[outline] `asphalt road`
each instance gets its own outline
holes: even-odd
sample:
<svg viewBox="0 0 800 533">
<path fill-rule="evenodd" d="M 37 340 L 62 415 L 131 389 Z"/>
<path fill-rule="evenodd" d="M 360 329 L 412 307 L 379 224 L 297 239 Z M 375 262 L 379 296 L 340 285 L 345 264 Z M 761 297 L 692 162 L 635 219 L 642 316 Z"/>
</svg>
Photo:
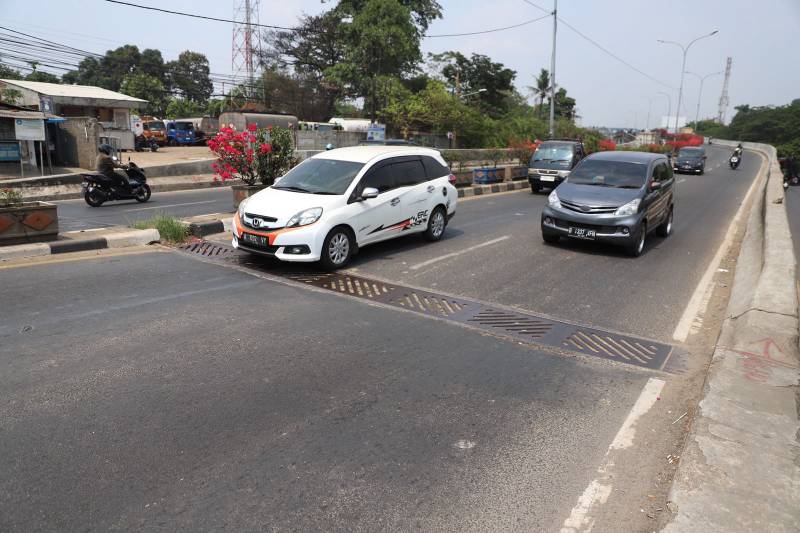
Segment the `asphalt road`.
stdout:
<svg viewBox="0 0 800 533">
<path fill-rule="evenodd" d="M 557 531 L 595 474 L 608 447 L 650 376 L 635 369 L 553 355 L 457 326 L 336 296 L 278 284 L 168 251 L 0 270 L 0 298 L 4 303 L 0 335 L 0 435 L 0 531 L 170 530 L 197 531 Z M 671 417 L 665 400 L 653 409 L 667 428 L 642 453 L 662 457 Z M 626 507 L 634 518 L 641 516 L 639 501 Z M 628 490 L 642 498 L 651 489 Z"/>
<path fill-rule="evenodd" d="M 181 218 L 206 214 L 233 212 L 232 193 L 229 187 L 158 193 L 154 193 L 147 203 L 141 204 L 134 200 L 107 203 L 97 208 L 89 207 L 83 199 L 58 201 L 59 226 L 62 232 L 75 231 L 120 225 L 127 226 L 138 220 L 146 219 L 158 214 L 164 213 Z"/>
</svg>

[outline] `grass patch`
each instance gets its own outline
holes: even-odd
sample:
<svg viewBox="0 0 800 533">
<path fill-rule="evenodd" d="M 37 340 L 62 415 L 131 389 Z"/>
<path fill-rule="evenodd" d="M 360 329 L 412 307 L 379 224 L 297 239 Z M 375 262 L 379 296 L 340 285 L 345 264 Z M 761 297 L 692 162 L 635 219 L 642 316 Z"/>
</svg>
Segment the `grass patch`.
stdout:
<svg viewBox="0 0 800 533">
<path fill-rule="evenodd" d="M 158 230 L 162 241 L 174 244 L 185 242 L 189 234 L 189 230 L 188 226 L 184 224 L 177 218 L 170 216 L 161 214 L 148 219 L 135 222 L 132 226 L 137 229 L 145 229 L 154 228 Z"/>
</svg>

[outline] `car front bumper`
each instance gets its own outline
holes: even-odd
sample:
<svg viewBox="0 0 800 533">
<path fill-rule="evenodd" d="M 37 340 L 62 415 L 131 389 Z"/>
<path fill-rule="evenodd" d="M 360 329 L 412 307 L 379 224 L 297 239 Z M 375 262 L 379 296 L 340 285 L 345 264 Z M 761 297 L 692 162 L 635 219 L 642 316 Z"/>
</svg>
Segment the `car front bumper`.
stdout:
<svg viewBox="0 0 800 533">
<path fill-rule="evenodd" d="M 703 169 L 703 164 L 697 163 L 699 164 L 673 164 L 673 170 L 678 173 L 689 172 L 701 172 Z"/>
<path fill-rule="evenodd" d="M 237 213 L 233 219 L 233 229 L 232 244 L 234 248 L 265 256 L 273 257 L 282 261 L 293 262 L 315 262 L 320 260 L 323 241 L 327 233 L 319 221 L 307 226 L 288 228 L 283 228 L 272 231 L 258 231 L 245 227 L 241 222 Z M 258 237 L 259 243 L 248 242 L 245 233 Z"/>
<path fill-rule="evenodd" d="M 536 169 L 528 169 L 528 180 L 531 185 L 538 187 L 549 187 L 554 188 L 556 187 L 565 180 L 569 173 L 565 172 L 561 172 L 561 174 L 545 174 Z"/>
<path fill-rule="evenodd" d="M 634 242 L 638 233 L 643 217 L 643 213 L 626 216 L 583 214 L 560 208 L 553 208 L 548 205 L 544 207 L 541 217 L 541 230 L 543 235 L 564 237 L 577 240 L 588 240 L 619 245 L 628 245 Z M 595 232 L 594 238 L 583 238 L 570 235 L 570 227 L 590 230 Z"/>
</svg>

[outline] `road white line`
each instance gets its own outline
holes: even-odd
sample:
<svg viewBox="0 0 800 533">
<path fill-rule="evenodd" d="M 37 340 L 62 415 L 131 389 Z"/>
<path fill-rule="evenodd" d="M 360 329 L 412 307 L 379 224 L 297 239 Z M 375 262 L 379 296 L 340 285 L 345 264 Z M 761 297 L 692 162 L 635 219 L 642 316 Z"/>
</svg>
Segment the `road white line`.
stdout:
<svg viewBox="0 0 800 533">
<path fill-rule="evenodd" d="M 215 203 L 219 200 L 209 200 L 207 201 L 189 202 L 185 203 L 173 204 L 161 205 L 149 207 L 133 209 L 124 210 L 124 212 L 133 212 L 138 211 L 159 209 L 163 209 L 171 207 L 177 207 L 184 206 L 205 204 L 210 203 Z"/>
<path fill-rule="evenodd" d="M 658 397 L 665 383 L 664 381 L 656 378 L 650 378 L 645 385 L 637 400 L 610 445 L 601 464 L 597 470 L 597 477 L 587 487 L 578 500 L 570 515 L 564 522 L 561 529 L 561 533 L 567 533 L 590 532 L 594 524 L 595 518 L 592 513 L 599 506 L 606 502 L 612 491 L 612 484 L 614 463 L 609 456 L 613 450 L 621 450 L 632 446 L 635 435 L 635 428 L 637 421 L 651 409 Z"/>
<path fill-rule="evenodd" d="M 501 237 L 470 247 L 464 249 L 457 252 L 454 252 L 437 257 L 411 266 L 411 270 L 416 270 L 437 262 L 441 261 L 467 253 L 483 247 L 491 245 L 509 239 L 509 234 Z"/>
<path fill-rule="evenodd" d="M 722 259 L 731 245 L 735 234 L 744 214 L 745 207 L 749 202 L 760 180 L 761 169 L 760 168 L 727 231 L 724 239 L 695 289 L 673 333 L 673 339 L 683 343 L 691 333 L 699 330 L 702 325 L 702 318 L 705 313 L 712 291 L 712 281 Z M 762 155 L 762 164 L 764 160 Z"/>
<path fill-rule="evenodd" d="M 683 183 L 687 181 L 686 178 L 682 178 L 678 180 L 678 183 Z"/>
</svg>

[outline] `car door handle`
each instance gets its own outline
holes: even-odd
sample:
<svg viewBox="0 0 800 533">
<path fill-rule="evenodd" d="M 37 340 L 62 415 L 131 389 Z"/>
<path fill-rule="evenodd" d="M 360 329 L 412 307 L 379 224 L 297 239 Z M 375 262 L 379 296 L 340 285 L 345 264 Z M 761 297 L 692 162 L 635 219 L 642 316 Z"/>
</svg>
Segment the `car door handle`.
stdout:
<svg viewBox="0 0 800 533">
<path fill-rule="evenodd" d="M 394 206 L 398 205 L 400 201 L 400 199 L 398 198 L 393 198 L 390 202 L 391 205 Z"/>
<path fill-rule="evenodd" d="M 433 193 L 435 189 L 435 187 L 431 185 L 430 184 L 427 188 L 427 192 L 429 193 Z"/>
</svg>

